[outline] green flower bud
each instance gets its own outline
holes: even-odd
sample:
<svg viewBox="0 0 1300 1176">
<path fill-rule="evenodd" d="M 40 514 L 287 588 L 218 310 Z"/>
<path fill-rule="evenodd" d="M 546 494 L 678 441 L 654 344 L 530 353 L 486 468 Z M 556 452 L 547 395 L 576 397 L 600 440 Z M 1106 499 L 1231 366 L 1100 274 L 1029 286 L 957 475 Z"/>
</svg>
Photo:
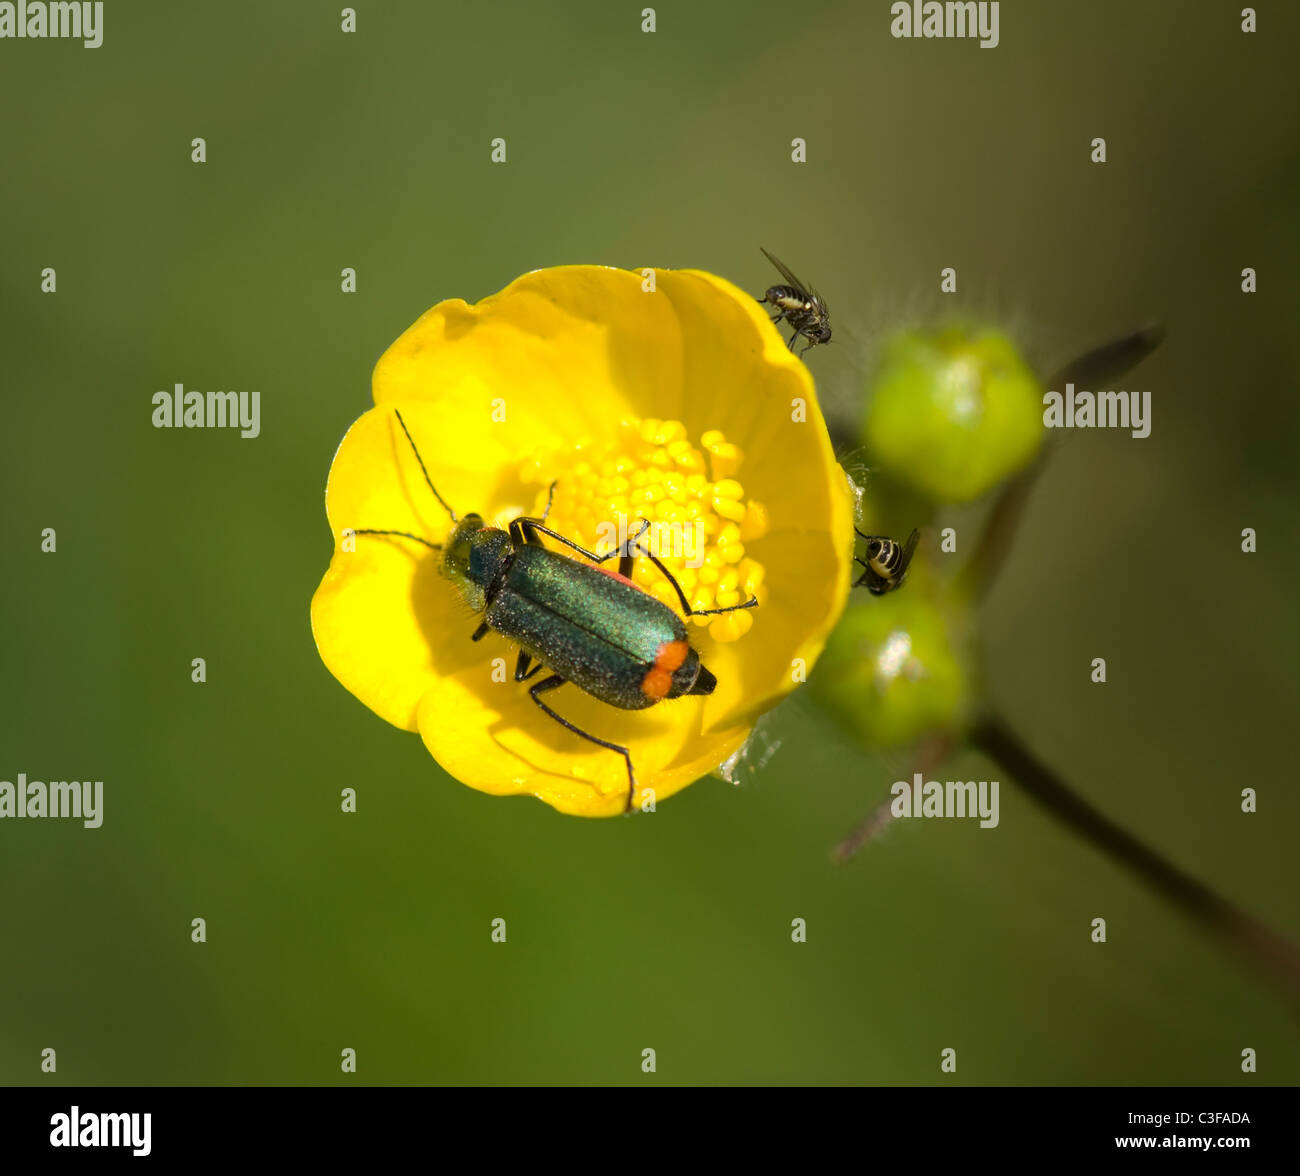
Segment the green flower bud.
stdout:
<svg viewBox="0 0 1300 1176">
<path fill-rule="evenodd" d="M 1004 333 L 950 326 L 941 330 L 909 331 L 895 338 L 886 348 L 883 361 L 872 382 L 862 436 L 873 466 L 941 502 L 964 502 L 978 497 L 1031 462 L 1041 445 L 1044 431 L 1041 383 Z"/>
<path fill-rule="evenodd" d="M 857 530 L 863 533 L 893 535 L 903 538 L 914 528 L 924 528 L 935 523 L 937 508 L 932 500 L 911 487 L 900 485 L 889 477 L 873 470 L 858 473 L 862 480 L 858 488 L 858 499 L 855 510 Z"/>
<path fill-rule="evenodd" d="M 966 612 L 956 599 L 939 599 L 944 590 L 919 552 L 901 589 L 876 598 L 862 589 L 851 596 L 849 605 L 830 638 L 807 684 L 811 693 L 848 735 L 867 749 L 907 744 L 927 734 L 960 728 L 971 708 L 974 675 L 965 639 Z"/>
</svg>

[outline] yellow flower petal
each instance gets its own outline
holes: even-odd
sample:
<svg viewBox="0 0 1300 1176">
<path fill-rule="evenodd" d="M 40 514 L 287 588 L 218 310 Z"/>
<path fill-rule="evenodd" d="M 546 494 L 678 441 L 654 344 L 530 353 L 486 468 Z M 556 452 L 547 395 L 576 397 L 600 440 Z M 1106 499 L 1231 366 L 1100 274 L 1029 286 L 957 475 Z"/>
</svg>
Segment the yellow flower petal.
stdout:
<svg viewBox="0 0 1300 1176">
<path fill-rule="evenodd" d="M 711 274 L 656 270 L 656 290 L 647 292 L 641 274 L 589 265 L 531 272 L 474 307 L 456 300 L 434 307 L 396 341 L 375 367 L 373 409 L 345 436 L 331 470 L 326 503 L 337 551 L 312 604 L 313 629 L 324 662 L 349 689 L 388 721 L 419 732 L 433 755 L 456 779 L 490 794 L 532 793 L 564 812 L 608 816 L 624 810 L 627 786 L 623 757 L 579 739 L 543 713 L 513 679 L 514 650 L 496 633 L 475 644 L 468 639 L 479 620 L 438 571 L 440 554 L 407 539 L 363 535 L 346 551 L 344 527 L 401 530 L 441 543 L 451 523 L 427 487 L 393 412 L 400 409 L 438 491 L 458 513 L 478 512 L 495 525 L 541 508 L 549 479 L 558 478 L 556 518 L 581 501 L 589 525 L 604 511 L 683 525 L 700 521 L 714 538 L 703 568 L 668 558 L 688 594 L 708 603 L 759 593 L 761 607 L 689 626 L 690 639 L 719 683 L 712 696 L 667 700 L 645 711 L 627 712 L 600 703 L 571 683 L 546 695 L 548 704 L 577 726 L 630 748 L 640 785 L 662 799 L 715 769 L 741 745 L 755 719 L 804 678 L 846 602 L 852 555 L 852 498 L 830 447 L 810 377 L 749 295 Z M 642 559 L 637 581 L 675 609 L 676 593 L 644 572 Z M 627 447 L 628 426 L 654 460 L 643 469 Z"/>
<path fill-rule="evenodd" d="M 505 682 L 490 681 L 490 659 L 502 657 L 513 672 L 515 649 L 493 633 L 482 641 L 484 662 L 438 680 L 423 701 L 419 716 L 421 736 L 445 771 L 476 789 L 498 795 L 533 794 L 566 814 L 610 817 L 625 812 L 629 784 L 623 758 L 569 733 L 542 714 L 510 673 Z M 629 746 L 637 770 L 637 805 L 645 803 L 645 789 L 652 789 L 656 803 L 710 773 L 742 745 L 750 730 L 742 724 L 722 731 L 702 731 L 703 699 L 685 698 L 666 701 L 647 711 L 626 712 L 607 706 L 570 684 L 546 694 L 548 705 L 570 721 L 602 738 Z"/>
<path fill-rule="evenodd" d="M 477 657 L 468 635 L 478 622 L 439 571 L 437 553 L 403 538 L 356 536 L 350 552 L 342 541 L 345 528 L 401 529 L 441 543 L 449 530 L 450 519 L 429 492 L 391 408 L 375 408 L 363 415 L 348 431 L 334 459 L 326 491 L 327 516 L 337 544 L 331 564 L 312 601 L 312 628 L 319 652 L 331 672 L 366 705 L 393 724 L 416 732 L 419 702 L 441 674 Z M 472 502 L 481 494 L 486 470 L 501 466 L 506 455 L 488 437 L 472 457 L 469 451 L 439 453 L 438 487 L 449 503 Z M 424 403 L 401 405 L 402 414 L 423 452 L 439 430 L 438 414 Z"/>
</svg>

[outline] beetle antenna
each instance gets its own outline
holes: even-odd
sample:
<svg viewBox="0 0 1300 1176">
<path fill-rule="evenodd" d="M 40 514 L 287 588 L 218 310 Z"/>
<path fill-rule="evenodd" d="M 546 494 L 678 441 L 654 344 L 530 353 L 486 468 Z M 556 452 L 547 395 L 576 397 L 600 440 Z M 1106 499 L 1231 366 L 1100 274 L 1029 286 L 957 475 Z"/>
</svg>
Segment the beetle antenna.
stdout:
<svg viewBox="0 0 1300 1176">
<path fill-rule="evenodd" d="M 422 544 L 436 551 L 442 550 L 442 545 L 435 544 L 419 536 L 407 532 L 395 530 L 363 529 L 351 529 L 354 535 L 398 536 L 410 539 Z"/>
<path fill-rule="evenodd" d="M 426 468 L 413 439 L 399 411 L 395 409 L 395 414 L 410 445 L 419 465 L 427 485 L 435 497 L 447 512 L 453 522 L 459 521 L 457 515 L 441 496 L 432 483 Z"/>
</svg>

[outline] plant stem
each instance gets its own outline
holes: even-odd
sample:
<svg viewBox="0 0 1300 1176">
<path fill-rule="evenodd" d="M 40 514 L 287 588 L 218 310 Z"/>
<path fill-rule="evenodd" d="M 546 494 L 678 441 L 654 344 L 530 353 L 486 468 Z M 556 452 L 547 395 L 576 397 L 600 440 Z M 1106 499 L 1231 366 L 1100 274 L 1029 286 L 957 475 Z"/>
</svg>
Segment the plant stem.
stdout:
<svg viewBox="0 0 1300 1176">
<path fill-rule="evenodd" d="M 832 861 L 845 862 L 884 830 L 893 819 L 893 799 L 882 803 L 837 844 L 831 853 Z M 937 769 L 952 751 L 955 741 L 951 734 L 943 732 L 928 737 L 918 746 L 914 762 L 914 771 L 926 776 Z"/>
<path fill-rule="evenodd" d="M 973 600 L 988 592 L 1010 549 L 1031 492 L 1046 465 L 1055 444 L 1046 440 L 1035 462 L 1003 485 L 971 558 L 958 574 L 959 582 Z M 1085 352 L 1062 366 L 1044 383 L 1048 390 L 1063 391 L 1067 384 L 1103 384 L 1127 373 L 1155 350 L 1165 337 L 1163 324 L 1151 323 Z"/>
<path fill-rule="evenodd" d="M 957 574 L 958 585 L 972 599 L 977 599 L 989 591 L 1009 552 L 1031 492 L 1055 447 L 1051 441 L 1045 443 L 1035 461 L 1003 486 L 986 522 L 973 554 Z"/>
<path fill-rule="evenodd" d="M 1207 887 L 1100 812 L 1066 784 L 1060 776 L 1035 755 L 1004 721 L 992 716 L 979 723 L 971 733 L 971 743 L 1007 769 L 1015 782 L 1058 820 L 1124 868 L 1219 939 L 1277 985 L 1300 1014 L 1300 948 Z"/>
</svg>

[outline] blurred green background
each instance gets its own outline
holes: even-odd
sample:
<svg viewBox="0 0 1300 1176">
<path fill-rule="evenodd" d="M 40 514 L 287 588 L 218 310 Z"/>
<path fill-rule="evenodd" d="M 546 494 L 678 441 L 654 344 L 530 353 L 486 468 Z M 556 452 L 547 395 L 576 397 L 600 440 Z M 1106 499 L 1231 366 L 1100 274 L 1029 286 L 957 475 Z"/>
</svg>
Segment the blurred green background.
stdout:
<svg viewBox="0 0 1300 1176">
<path fill-rule="evenodd" d="M 1001 826 L 909 821 L 842 868 L 827 851 L 908 770 L 905 756 L 860 757 L 800 695 L 771 717 L 777 754 L 739 787 L 705 780 L 643 819 L 586 821 L 468 790 L 442 774 L 417 739 L 379 721 L 330 677 L 312 646 L 307 605 L 331 553 L 322 495 L 335 445 L 367 404 L 374 359 L 436 300 L 486 297 L 529 268 L 568 262 L 705 267 L 758 293 L 773 280 L 761 244 L 819 285 L 841 343 L 808 356 L 825 399 L 845 407 L 888 330 L 954 310 L 1010 328 L 1044 369 L 1155 315 L 1168 322 L 1169 340 L 1125 385 L 1153 390 L 1153 435 L 1074 434 L 1051 462 L 984 619 L 991 692 L 1032 745 L 1108 813 L 1279 930 L 1299 933 L 1296 767 L 1296 271 L 1300 264 L 1300 104 L 1293 73 L 1300 12 L 1267 4 L 1256 35 L 1242 35 L 1237 3 L 1002 5 L 1000 45 L 891 39 L 888 3 L 659 3 L 657 33 L 640 32 L 642 3 L 358 4 L 358 32 L 339 32 L 340 3 L 107 4 L 102 48 L 57 41 L 0 42 L 0 352 L 3 356 L 0 778 L 103 778 L 105 825 L 0 821 L 0 1082 L 11 1083 L 1290 1083 L 1300 1080 L 1300 1033 L 1281 999 L 1170 910 L 1003 784 Z M 172 385 L 262 392 L 262 435 L 153 429 L 151 395 Z M 940 298 L 939 269 L 957 267 L 959 293 Z M 1259 814 L 1239 814 L 1243 786 L 1259 789 Z M 1259 554 L 1240 554 L 1241 527 L 1258 528 Z M 990 766 L 967 754 L 953 770 L 986 777 Z M 1092 657 L 1108 658 L 1108 685 L 1089 682 Z M 1088 162 L 1093 136 L 1107 137 L 1109 163 Z M 339 813 L 342 787 L 359 790 L 359 813 Z M 1259 1050 L 1259 1074 L 1240 1074 L 1242 1048 Z M 1258 267 L 1259 293 L 1238 291 L 1245 265 Z M 357 268 L 359 293 L 339 293 L 342 267 Z M 489 164 L 493 137 L 508 139 L 508 164 Z M 358 1050 L 358 1075 L 339 1073 L 342 1048 Z M 39 1073 L 42 1048 L 58 1049 L 57 1075 Z M 1096 915 L 1109 919 L 1109 943 L 1088 940 Z M 808 139 L 808 163 L 790 163 L 792 137 Z M 57 554 L 39 552 L 41 528 L 57 528 Z M 207 918 L 209 942 L 190 943 L 192 917 Z M 958 1073 L 939 1073 L 942 1048 L 958 1050 Z M 44 266 L 57 268 L 58 294 L 39 292 Z M 490 943 L 492 918 L 508 920 L 508 944 Z M 190 163 L 192 137 L 207 139 L 208 163 Z M 658 1073 L 640 1073 L 642 1048 L 657 1049 Z"/>
</svg>

